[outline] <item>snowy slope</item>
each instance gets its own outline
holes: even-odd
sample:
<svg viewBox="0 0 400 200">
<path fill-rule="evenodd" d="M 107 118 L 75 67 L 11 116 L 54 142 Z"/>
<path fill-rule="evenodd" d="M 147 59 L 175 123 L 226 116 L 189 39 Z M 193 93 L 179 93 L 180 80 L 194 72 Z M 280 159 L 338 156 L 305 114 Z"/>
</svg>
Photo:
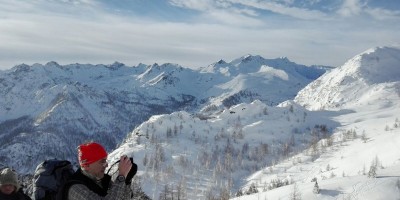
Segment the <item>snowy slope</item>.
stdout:
<svg viewBox="0 0 400 200">
<path fill-rule="evenodd" d="M 366 51 L 350 60 L 344 65 L 324 75 L 301 91 L 295 100 L 311 109 L 319 110 L 325 108 L 332 109 L 336 111 L 320 111 L 337 114 L 332 120 L 341 124 L 333 132 L 331 137 L 322 140 L 308 149 L 287 159 L 273 166 L 267 167 L 247 177 L 247 182 L 242 189 L 243 193 L 247 192 L 252 184 L 258 189 L 258 193 L 241 196 L 236 199 L 294 199 L 291 195 L 296 194 L 303 199 L 363 199 L 368 200 L 391 199 L 398 199 L 400 192 L 400 115 L 399 71 L 400 63 L 400 50 L 392 47 L 381 47 Z M 320 190 L 319 194 L 313 193 L 314 184 L 313 179 L 317 179 Z M 373 171 L 371 167 L 376 167 L 376 178 L 369 178 L 368 174 Z M 291 185 L 281 184 L 279 188 L 275 188 L 277 180 Z M 296 183 L 297 193 L 294 188 Z"/>
<path fill-rule="evenodd" d="M 302 199 L 397 199 L 399 194 L 400 124 L 399 49 L 394 47 L 379 47 L 367 51 L 356 56 L 341 67 L 332 70 L 304 88 L 293 101 L 285 101 L 277 105 L 283 99 L 290 99 L 305 85 L 318 77 L 318 67 L 308 68 L 296 65 L 284 58 L 268 60 L 257 56 L 245 56 L 228 63 L 222 60 L 199 71 L 185 69 L 173 64 L 127 67 L 119 63 L 109 66 L 79 65 L 61 66 L 52 62 L 44 66 L 38 64 L 33 66 L 21 65 L 0 76 L 2 97 L 0 103 L 1 112 L 11 113 L 12 119 L 2 115 L 0 139 L 2 160 L 14 166 L 26 165 L 25 160 L 14 159 L 23 154 L 29 154 L 28 159 L 32 164 L 44 156 L 60 156 L 50 150 L 54 148 L 71 148 L 65 141 L 69 139 L 76 143 L 82 140 L 81 135 L 103 143 L 110 141 L 120 144 L 110 153 L 109 162 L 115 162 L 123 153 L 132 156 L 140 168 L 135 180 L 140 182 L 145 193 L 154 199 L 165 197 L 179 199 L 232 199 L 239 190 L 244 194 L 237 199 L 290 199 L 295 184 Z M 111 130 L 122 132 L 131 127 L 127 137 L 118 141 L 115 134 L 106 134 Z M 142 123 L 129 124 L 129 120 L 137 119 L 137 113 L 146 113 L 149 118 L 142 117 Z M 377 178 L 366 177 L 371 168 L 377 168 Z M 320 187 L 320 194 L 312 193 L 316 179 Z M 260 192 L 245 195 L 254 186 Z M 61 134 L 51 129 L 59 126 Z M 29 148 L 33 143 L 36 148 Z"/>
<path fill-rule="evenodd" d="M 358 55 L 346 62 L 343 66 L 333 69 L 331 73 L 325 74 L 299 92 L 294 100 L 307 108 L 315 110 L 320 109 L 350 109 L 354 107 L 364 106 L 375 100 L 369 98 L 375 94 L 384 101 L 386 101 L 384 93 L 395 93 L 400 94 L 399 84 L 400 76 L 400 48 L 396 47 L 377 47 L 366 51 Z"/>
<path fill-rule="evenodd" d="M 258 99 L 269 105 L 276 105 L 288 99 L 293 99 L 294 95 L 306 85 L 320 76 L 326 71 L 331 69 L 330 67 L 320 66 L 308 66 L 300 65 L 290 61 L 286 58 L 268 59 L 258 56 L 246 55 L 228 63 L 221 60 L 200 70 L 205 73 L 214 73 L 224 77 L 230 77 L 231 81 L 226 81 L 209 89 L 208 93 L 213 94 L 224 93 L 210 100 L 211 104 L 220 107 L 221 105 L 228 106 L 234 105 L 240 102 L 244 102 L 249 103 L 256 99 Z"/>
<path fill-rule="evenodd" d="M 185 110 L 190 112 L 200 110 L 204 107 L 221 109 L 243 102 L 250 102 L 256 99 L 266 102 L 275 104 L 288 99 L 292 99 L 301 88 L 313 80 L 306 78 L 308 73 L 299 76 L 291 68 L 297 65 L 293 63 L 287 67 L 286 71 L 271 65 L 270 72 L 239 73 L 241 75 L 227 77 L 217 73 L 206 73 L 199 70 L 184 68 L 179 65 L 170 63 L 149 65 L 141 64 L 133 67 L 129 67 L 117 62 L 110 65 L 75 64 L 60 65 L 55 62 L 50 62 L 44 65 L 36 64 L 31 66 L 23 64 L 6 71 L 0 71 L 0 151 L 1 155 L 0 162 L 16 168 L 22 173 L 32 172 L 35 166 L 41 161 L 47 158 L 75 159 L 76 147 L 79 143 L 89 140 L 102 141 L 108 150 L 114 149 L 134 127 L 149 119 L 153 115 L 171 113 L 175 111 Z M 268 91 L 277 88 L 273 78 L 275 69 L 285 74 L 289 77 L 296 76 L 300 83 L 295 83 L 290 80 L 279 80 L 282 85 L 291 89 L 281 89 L 282 93 L 271 93 Z M 325 71 L 314 67 L 309 67 L 309 74 L 321 74 Z M 248 68 L 253 67 L 257 69 L 262 67 L 250 63 Z M 23 159 L 25 154 L 22 148 L 29 154 L 29 159 Z M 241 68 L 246 68 L 246 64 L 242 64 Z M 269 81 L 261 82 L 264 78 Z"/>
<path fill-rule="evenodd" d="M 400 123 L 398 114 L 400 110 L 399 93 L 394 92 L 398 87 L 398 78 L 396 65 L 397 50 L 392 51 L 385 47 L 378 48 L 349 61 L 342 68 L 333 70 L 324 76 L 341 80 L 352 75 L 358 77 L 353 82 L 337 86 L 337 95 L 349 98 L 348 106 L 338 107 L 333 110 L 308 111 L 293 101 L 286 101 L 273 108 L 257 100 L 249 104 L 242 103 L 214 115 L 193 115 L 183 112 L 166 115 L 154 116 L 148 121 L 137 127 L 119 148 L 111 153 L 110 159 L 115 160 L 122 154 L 132 155 L 139 166 L 139 178 L 147 195 L 156 199 L 163 195 L 171 198 L 208 199 L 212 198 L 221 199 L 231 198 L 241 191 L 242 195 L 236 199 L 290 199 L 296 185 L 296 194 L 305 199 L 398 199 L 400 187 L 399 170 Z M 265 65 L 255 72 L 246 71 L 254 74 L 268 72 L 268 76 L 283 80 L 287 78 L 286 72 L 279 69 L 272 69 Z M 379 59 L 383 66 L 373 65 L 367 61 L 373 54 L 379 54 Z M 318 180 L 320 194 L 313 194 L 314 180 Z M 368 177 L 371 166 L 376 168 L 377 178 Z M 259 192 L 247 195 L 253 185 Z M 242 82 L 233 80 L 229 84 L 236 83 L 236 88 L 241 86 Z M 228 76 L 235 73 L 224 68 L 223 72 Z M 332 86 L 327 84 L 321 91 L 330 91 Z M 320 103 L 312 104 L 310 99 L 308 106 L 313 108 Z M 365 65 L 388 70 L 378 71 Z M 221 61 L 219 64 L 228 67 L 227 63 Z M 357 101 L 357 96 L 364 97 Z"/>
<path fill-rule="evenodd" d="M 307 150 L 273 166 L 264 169 L 248 177 L 248 182 L 243 189 L 245 192 L 251 184 L 254 182 L 260 192 L 256 194 L 242 196 L 237 199 L 288 199 L 289 195 L 293 193 L 293 184 L 296 183 L 301 194 L 302 199 L 362 199 L 368 200 L 391 199 L 398 199 L 400 192 L 400 124 L 399 115 L 400 107 L 398 99 L 393 105 L 385 108 L 371 109 L 368 105 L 356 112 L 345 114 L 335 117 L 335 121 L 340 122 L 342 125 L 338 127 L 331 137 L 333 144 L 328 146 L 326 140 L 321 141 L 318 146 L 318 158 L 312 158 L 312 149 Z M 268 189 L 273 179 L 289 179 L 290 185 L 281 187 L 274 189 Z M 373 163 L 377 163 L 377 178 L 368 178 L 368 173 Z M 310 180 L 317 178 L 321 194 L 313 194 L 313 188 L 315 183 Z M 264 193 L 264 188 L 267 188 Z"/>
<path fill-rule="evenodd" d="M 185 187 L 185 195 L 180 198 L 195 199 L 203 199 L 210 195 L 219 195 L 224 189 L 237 190 L 243 182 L 243 177 L 255 170 L 275 162 L 294 152 L 302 151 L 313 138 L 316 132 L 322 136 L 324 131 L 318 128 L 321 124 L 326 126 L 326 135 L 330 128 L 335 128 L 338 124 L 327 117 L 321 115 L 317 112 L 310 112 L 295 104 L 289 103 L 280 107 L 270 107 L 257 100 L 249 104 L 239 104 L 209 119 L 202 119 L 185 112 L 178 112 L 168 115 L 154 116 L 133 131 L 119 148 L 110 154 L 111 162 L 119 158 L 123 153 L 133 157 L 139 167 L 139 176 L 145 192 L 156 200 L 164 191 L 166 186 L 175 190 L 179 187 Z"/>
</svg>

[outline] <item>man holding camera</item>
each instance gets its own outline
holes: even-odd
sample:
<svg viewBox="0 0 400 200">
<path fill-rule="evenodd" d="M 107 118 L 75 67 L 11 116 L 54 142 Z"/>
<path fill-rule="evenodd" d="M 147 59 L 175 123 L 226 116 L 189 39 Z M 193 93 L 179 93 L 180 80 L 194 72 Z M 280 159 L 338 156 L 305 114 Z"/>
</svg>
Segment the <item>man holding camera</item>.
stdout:
<svg viewBox="0 0 400 200">
<path fill-rule="evenodd" d="M 68 200 L 91 200 L 104 199 L 111 200 L 130 199 L 132 192 L 130 188 L 130 182 L 137 169 L 137 165 L 126 156 L 121 156 L 118 167 L 118 175 L 116 180 L 112 181 L 111 176 L 104 173 L 108 165 L 107 160 L 107 153 L 104 148 L 100 144 L 93 142 L 89 142 L 78 146 L 78 159 L 81 168 L 77 170 L 69 180 L 67 184 L 64 188 L 64 194 L 66 194 Z"/>
</svg>

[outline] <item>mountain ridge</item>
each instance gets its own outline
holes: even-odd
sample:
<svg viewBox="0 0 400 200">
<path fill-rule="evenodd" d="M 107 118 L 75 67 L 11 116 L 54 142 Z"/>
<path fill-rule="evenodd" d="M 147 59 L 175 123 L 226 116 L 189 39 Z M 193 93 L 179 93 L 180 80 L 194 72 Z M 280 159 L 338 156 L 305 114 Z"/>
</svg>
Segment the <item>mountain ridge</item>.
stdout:
<svg viewBox="0 0 400 200">
<path fill-rule="evenodd" d="M 299 198 L 324 200 L 337 199 L 366 199 L 370 200 L 391 199 L 397 199 L 400 189 L 398 185 L 399 159 L 400 155 L 397 150 L 400 142 L 400 124 L 398 116 L 400 109 L 400 79 L 398 75 L 400 63 L 400 47 L 376 47 L 358 54 L 343 65 L 325 74 L 301 90 L 294 101 L 313 111 L 337 113 L 332 119 L 340 124 L 329 137 L 321 140 L 309 148 L 283 160 L 279 164 L 268 166 L 248 176 L 247 183 L 243 185 L 242 194 L 232 199 L 239 199 L 248 200 L 257 198 L 280 199 L 288 199 Z M 312 156 L 317 153 L 317 157 Z M 255 187 L 258 191 L 254 192 Z"/>
<path fill-rule="evenodd" d="M 1 162 L 19 168 L 17 164 L 22 162 L 24 167 L 20 168 L 21 173 L 26 173 L 41 160 L 51 157 L 74 159 L 75 148 L 80 142 L 91 139 L 108 141 L 105 144 L 107 150 L 111 150 L 122 140 L 124 136 L 138 125 L 153 115 L 164 114 L 182 110 L 193 112 L 199 111 L 205 106 L 214 105 L 216 109 L 231 106 L 244 101 L 250 102 L 259 97 L 271 104 L 275 104 L 290 97 L 293 98 L 299 89 L 311 81 L 305 78 L 298 79 L 300 85 L 286 84 L 292 87 L 291 91 L 286 91 L 279 96 L 266 95 L 261 88 L 254 90 L 253 86 L 258 83 L 251 80 L 255 74 L 249 74 L 227 77 L 212 73 L 206 73 L 169 63 L 148 65 L 140 64 L 136 66 L 130 67 L 118 62 L 108 65 L 76 64 L 60 65 L 53 60 L 45 64 L 18 65 L 11 69 L 0 72 L 0 94 L 4 98 L 0 98 L 0 129 L 5 130 L 0 136 L 10 138 L 1 143 L 2 152 L 11 152 L 11 156 L 2 158 Z M 54 145 L 66 147 L 64 152 L 51 151 L 47 153 L 46 144 L 42 144 L 41 152 L 32 153 L 31 160 L 13 162 L 11 157 L 19 157 L 22 152 L 13 150 L 13 145 L 17 144 L 27 149 L 31 148 L 28 142 L 33 136 L 36 140 L 50 142 L 54 139 Z M 238 89 L 230 80 L 234 79 L 242 86 Z M 264 88 L 271 87 L 270 82 L 264 82 Z M 17 135 L 22 134 L 24 140 L 17 139 Z M 318 68 L 315 73 L 322 73 Z"/>
<path fill-rule="evenodd" d="M 113 162 L 123 154 L 133 157 L 140 169 L 135 179 L 149 196 L 155 199 L 161 196 L 186 199 L 230 198 L 245 193 L 250 194 L 238 198 L 251 199 L 254 187 L 258 189 L 257 195 L 265 197 L 287 198 L 288 190 L 295 183 L 307 191 L 303 192 L 307 199 L 320 198 L 327 199 L 347 197 L 342 190 L 352 196 L 366 195 L 372 199 L 368 192 L 353 183 L 359 181 L 365 184 L 375 182 L 362 177 L 362 163 L 373 161 L 377 165 L 388 167 L 387 174 L 391 174 L 396 165 L 399 154 L 395 151 L 385 152 L 397 145 L 400 124 L 396 116 L 399 110 L 400 84 L 397 77 L 399 50 L 380 46 L 357 55 L 340 67 L 331 69 L 314 81 L 309 79 L 322 70 L 317 66 L 310 68 L 291 64 L 283 58 L 278 60 L 289 63 L 289 66 L 274 66 L 268 60 L 246 55 L 235 62 L 239 67 L 226 62 L 218 62 L 222 70 L 212 67 L 213 72 L 190 70 L 171 63 L 127 67 L 120 63 L 109 65 L 72 64 L 64 67 L 52 61 L 44 66 L 39 64 L 18 66 L 4 74 L 0 72 L 0 91 L 6 98 L 0 100 L 0 112 L 15 112 L 13 118 L 2 116 L 0 123 L 0 156 L 1 162 L 11 166 L 35 166 L 35 162 L 48 158 L 58 158 L 77 159 L 70 157 L 76 154 L 74 144 L 89 139 L 102 142 L 108 150 L 119 147 L 109 154 L 109 163 Z M 315 177 L 323 188 L 323 192 L 317 196 L 308 191 Z M 395 185 L 394 178 L 382 177 L 382 185 Z M 29 167 L 17 167 L 21 173 L 32 171 Z M 382 145 L 388 138 L 393 138 L 390 144 Z M 43 103 L 32 108 L 30 102 Z M 311 72 L 309 77 L 306 69 L 320 69 Z M 27 154 L 30 156 L 25 160 L 17 159 Z M 19 98 L 11 99 L 20 94 L 16 91 L 22 91 Z M 333 179 L 341 173 L 343 178 Z M 351 192 L 356 188 L 362 192 Z M 351 181 L 346 182 L 346 174 Z M 22 112 L 39 113 L 34 115 Z M 243 63 L 249 64 L 247 69 Z M 384 68 L 389 70 L 375 70 Z"/>
<path fill-rule="evenodd" d="M 400 58 L 400 49 L 395 47 L 376 47 L 365 51 L 357 55 L 348 61 L 342 66 L 334 69 L 329 73 L 322 76 L 317 79 L 312 83 L 299 92 L 299 94 L 295 97 L 295 101 L 302 105 L 314 110 L 321 109 L 337 109 L 356 106 L 360 104 L 367 104 L 368 102 L 363 96 L 369 93 L 384 92 L 385 88 L 395 93 L 397 89 L 400 75 L 400 70 L 399 66 Z M 364 99 L 367 101 L 359 102 L 360 99 Z M 362 85 L 365 87 L 358 87 L 358 85 Z M 359 90 L 355 92 L 354 87 Z M 393 84 L 395 86 L 389 86 Z"/>
<path fill-rule="evenodd" d="M 376 193 L 384 186 L 376 186 L 374 195 L 363 187 L 358 186 L 358 181 L 368 185 L 376 181 L 360 176 L 366 173 L 365 164 L 372 163 L 385 163 L 385 167 L 381 164 L 381 168 L 396 169 L 399 153 L 384 154 L 387 150 L 399 143 L 400 136 L 383 147 L 376 147 L 399 131 L 400 124 L 394 114 L 399 110 L 399 95 L 385 90 L 398 87 L 398 82 L 378 84 L 360 84 L 368 74 L 357 74 L 357 68 L 369 68 L 370 62 L 354 62 L 364 53 L 356 56 L 341 67 L 320 76 L 343 80 L 342 74 L 359 76 L 354 85 L 332 85 L 338 88 L 338 92 L 345 91 L 344 95 L 357 94 L 367 99 L 368 103 L 359 104 L 355 107 L 348 106 L 338 107 L 332 110 L 307 110 L 295 101 L 284 101 L 273 108 L 258 100 L 248 103 L 240 103 L 216 113 L 212 117 L 192 116 L 185 112 L 176 112 L 166 115 L 160 115 L 150 119 L 137 127 L 118 148 L 110 154 L 110 159 L 114 160 L 123 154 L 132 155 L 139 165 L 140 171 L 139 179 L 144 186 L 146 193 L 155 198 L 159 196 L 175 196 L 174 191 L 181 187 L 187 188 L 187 199 L 208 199 L 212 197 L 226 199 L 237 195 L 237 199 L 254 199 L 258 196 L 270 199 L 288 198 L 293 184 L 301 185 L 302 192 L 307 199 L 334 199 L 361 195 L 367 199 L 378 199 L 385 196 L 390 199 L 394 196 Z M 313 180 L 317 180 L 324 189 L 319 196 L 312 193 Z M 394 190 L 395 178 L 389 176 L 382 181 L 385 186 L 389 185 Z M 307 88 L 325 81 L 318 79 L 302 89 L 307 92 Z M 309 92 L 309 98 L 315 97 L 317 102 L 320 94 Z M 328 90 L 331 82 L 328 82 L 326 88 L 321 84 L 321 91 Z M 158 159 L 155 152 L 162 152 L 163 159 Z M 380 60 L 384 63 L 387 56 L 380 56 Z M 380 52 L 379 48 L 370 52 Z M 361 191 L 350 191 L 355 188 Z M 358 152 L 354 156 L 351 152 Z"/>
</svg>

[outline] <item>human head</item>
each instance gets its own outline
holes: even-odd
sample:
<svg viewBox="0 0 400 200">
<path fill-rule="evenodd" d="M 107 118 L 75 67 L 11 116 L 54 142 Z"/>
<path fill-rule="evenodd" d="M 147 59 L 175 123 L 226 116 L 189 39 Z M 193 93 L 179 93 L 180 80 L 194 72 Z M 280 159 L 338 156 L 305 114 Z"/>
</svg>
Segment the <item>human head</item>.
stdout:
<svg viewBox="0 0 400 200">
<path fill-rule="evenodd" d="M 0 192 L 4 194 L 8 195 L 19 190 L 20 187 L 18 183 L 17 173 L 12 170 L 10 168 L 6 168 L 0 171 Z"/>
<path fill-rule="evenodd" d="M 88 173 L 98 178 L 99 179 L 103 178 L 105 170 L 108 165 L 106 160 L 107 158 L 107 153 L 104 148 L 104 147 L 97 143 L 93 142 L 88 142 L 90 143 L 85 143 L 78 146 L 78 158 L 81 168 Z"/>
</svg>

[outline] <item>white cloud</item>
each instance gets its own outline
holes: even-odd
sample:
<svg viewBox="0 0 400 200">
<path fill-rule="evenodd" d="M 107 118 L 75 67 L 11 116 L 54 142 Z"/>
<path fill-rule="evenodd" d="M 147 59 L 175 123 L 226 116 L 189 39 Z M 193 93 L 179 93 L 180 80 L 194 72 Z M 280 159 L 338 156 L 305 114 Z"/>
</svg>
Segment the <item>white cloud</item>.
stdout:
<svg viewBox="0 0 400 200">
<path fill-rule="evenodd" d="M 213 10 L 227 9 L 236 13 L 240 13 L 256 17 L 260 15 L 254 10 L 257 9 L 269 11 L 279 14 L 289 16 L 301 19 L 318 19 L 325 18 L 328 16 L 322 12 L 315 10 L 310 10 L 299 8 L 294 7 L 286 6 L 287 5 L 293 4 L 293 1 L 283 1 L 284 4 L 273 2 L 262 1 L 254 0 L 221 0 L 217 1 L 205 0 L 172 0 L 170 1 L 173 5 L 206 12 Z M 246 8 L 238 8 L 239 5 L 246 6 Z"/>
<path fill-rule="evenodd" d="M 203 12 L 200 19 L 199 19 L 202 23 L 206 22 L 227 24 L 228 25 L 245 26 L 243 27 L 255 26 L 259 26 L 263 25 L 262 21 L 256 18 L 259 14 L 255 10 L 247 8 L 239 8 L 234 6 L 231 2 L 224 0 L 215 1 L 209 0 L 169 0 L 173 5 L 181 7 L 195 10 Z"/>
<path fill-rule="evenodd" d="M 211 0 L 169 0 L 169 2 L 173 5 L 180 7 L 187 8 L 200 11 L 207 11 L 213 9 L 214 9 L 217 4 L 213 3 L 215 2 Z"/>
<path fill-rule="evenodd" d="M 342 15 L 340 16 L 348 17 L 356 15 L 358 15 L 361 13 L 363 4 L 361 4 L 360 0 L 344 0 L 342 5 L 340 9 L 338 10 L 338 14 Z"/>
<path fill-rule="evenodd" d="M 336 12 L 341 16 L 349 18 L 350 17 L 351 17 L 364 15 L 372 17 L 375 19 L 380 20 L 400 20 L 400 11 L 396 10 L 390 10 L 382 8 L 376 8 L 378 7 L 372 8 L 370 7 L 367 2 L 363 2 L 360 0 L 345 0 L 342 5 L 340 9 Z"/>
<path fill-rule="evenodd" d="M 231 2 L 238 3 L 247 6 L 255 8 L 273 12 L 279 14 L 289 16 L 300 19 L 323 19 L 327 17 L 327 15 L 322 12 L 315 10 L 310 10 L 294 7 L 285 6 L 285 5 L 277 3 L 271 2 L 250 0 L 228 0 Z"/>
<path fill-rule="evenodd" d="M 376 19 L 383 20 L 393 19 L 396 20 L 400 20 L 400 11 L 392 11 L 384 9 L 378 8 L 374 8 L 370 9 L 366 9 L 365 12 Z"/>
</svg>

